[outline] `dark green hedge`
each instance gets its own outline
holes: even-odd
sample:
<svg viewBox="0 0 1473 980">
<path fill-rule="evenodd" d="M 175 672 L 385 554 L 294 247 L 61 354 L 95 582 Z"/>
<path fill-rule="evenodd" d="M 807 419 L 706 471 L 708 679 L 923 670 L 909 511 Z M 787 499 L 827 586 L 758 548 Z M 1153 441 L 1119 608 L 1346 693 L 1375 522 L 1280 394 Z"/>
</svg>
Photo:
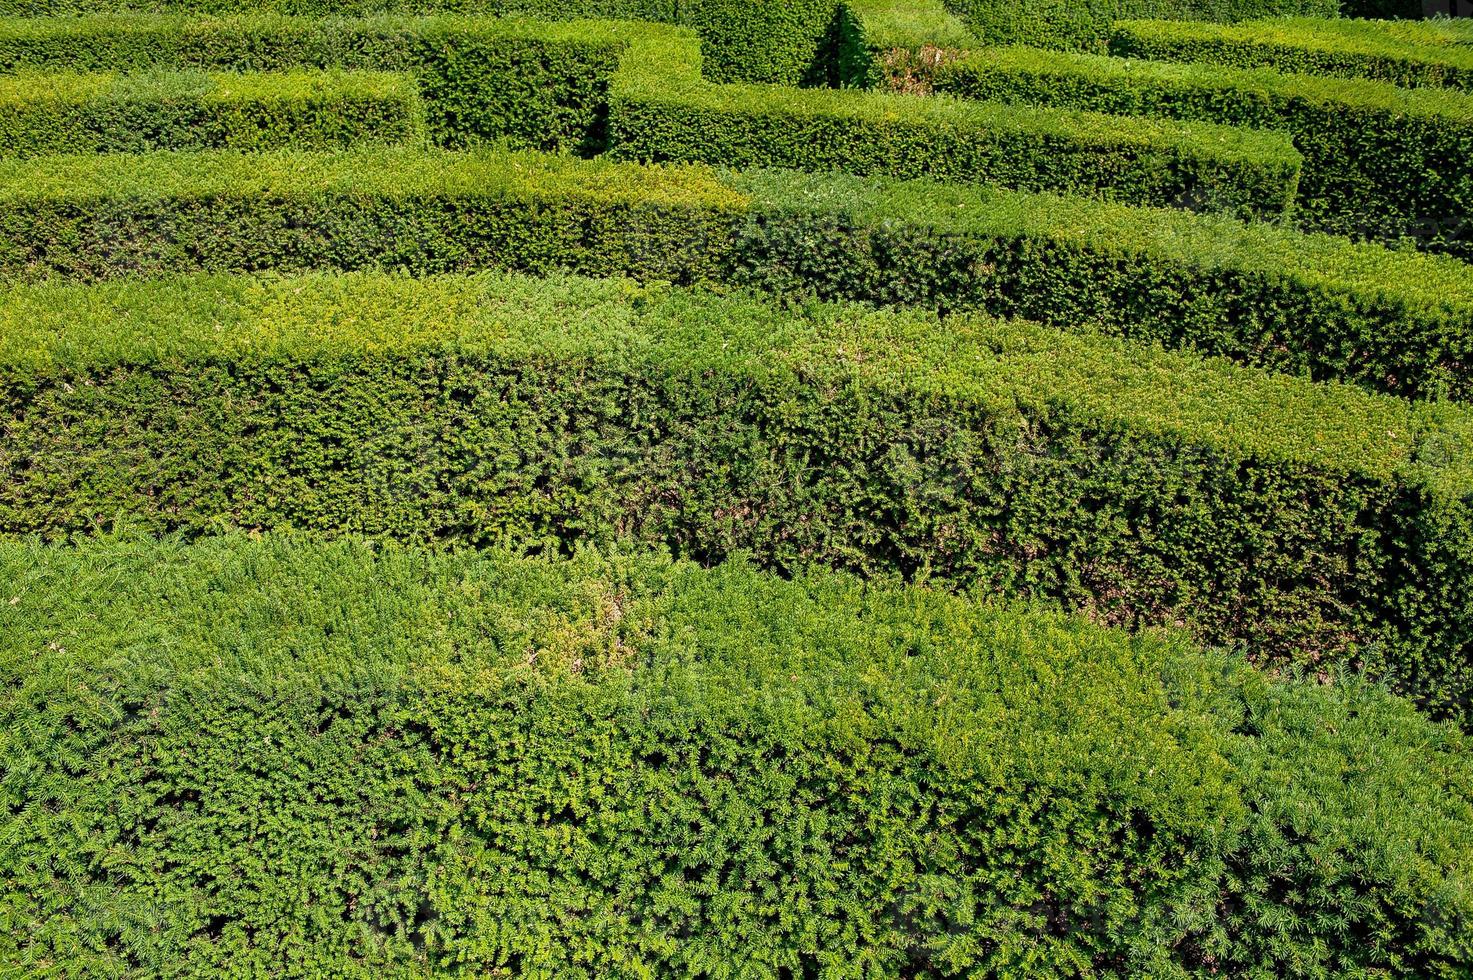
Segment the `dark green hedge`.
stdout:
<svg viewBox="0 0 1473 980">
<path fill-rule="evenodd" d="M 1097 49 L 1104 46 L 1116 21 L 1128 18 L 1166 18 L 1172 20 L 1234 22 L 1281 15 L 1301 14 L 1324 18 L 1339 14 L 1339 0 L 1086 0 L 1077 3 L 1064 0 L 946 0 L 947 6 L 961 16 L 985 44 L 1022 44 L 1052 48 Z"/>
<path fill-rule="evenodd" d="M 1406 396 L 1473 399 L 1473 271 L 1459 262 L 1178 212 L 1136 209 L 1075 198 L 787 172 L 721 174 L 698 167 L 658 167 L 513 154 L 459 154 L 395 149 L 343 154 L 166 154 L 129 158 L 32 161 L 0 166 L 0 279 L 97 278 L 160 272 L 400 268 L 419 274 L 501 268 L 756 286 L 772 292 L 990 312 L 1074 328 L 1085 326 L 1323 379 L 1339 379 Z"/>
<path fill-rule="evenodd" d="M 226 527 L 360 531 L 408 539 L 555 548 L 630 537 L 709 561 L 743 549 L 780 570 L 821 562 L 871 574 L 895 572 L 1047 600 L 1120 624 L 1186 621 L 1206 640 L 1246 640 L 1265 662 L 1362 667 L 1441 714 L 1468 717 L 1473 686 L 1473 413 L 1447 405 L 1411 403 L 1024 323 L 823 305 L 788 314 L 767 304 L 613 281 L 482 277 L 421 280 L 361 275 L 262 281 L 224 278 L 12 289 L 0 304 L 0 425 L 0 530 L 51 536 L 117 527 L 198 534 Z"/>
<path fill-rule="evenodd" d="M 1466 739 L 1367 685 L 1269 681 L 1240 663 L 1169 638 L 1132 639 L 1073 620 L 816 574 L 788 583 L 735 564 L 711 571 L 640 556 L 532 563 L 495 552 L 432 554 L 374 543 L 228 538 L 191 545 L 102 542 L 66 549 L 0 544 L 0 679 L 4 685 L 6 847 L 0 855 L 4 918 L 0 955 L 22 972 L 348 976 L 688 977 L 821 975 L 835 978 L 1155 976 L 1453 976 L 1469 968 L 1473 821 Z"/>
<path fill-rule="evenodd" d="M 1289 132 L 1304 158 L 1295 210 L 1295 221 L 1306 229 L 1396 243 L 1473 258 L 1473 95 L 1437 90 L 1409 90 L 1382 82 L 1307 77 L 1270 71 L 1136 61 L 1128 59 L 1014 48 L 976 52 L 939 70 L 934 82 L 939 90 L 984 100 L 1221 123 Z"/>
<path fill-rule="evenodd" d="M 281 148 L 324 149 L 367 143 L 419 142 L 425 138 L 424 109 L 414 81 L 405 75 L 300 71 L 278 74 L 25 75 L 0 78 L 0 157 L 28 157 L 51 153 L 105 153 L 229 147 L 250 150 Z"/>
<path fill-rule="evenodd" d="M 619 158 L 646 161 L 699 161 L 737 168 L 776 167 L 909 177 L 925 176 L 1027 189 L 1085 193 L 1132 203 L 1267 216 L 1280 215 L 1293 199 L 1301 157 L 1282 135 L 1204 124 L 1165 124 L 1093 114 L 980 104 L 951 98 L 704 84 L 694 70 L 694 41 L 677 35 L 649 33 L 632 46 L 612 84 L 609 123 L 609 151 Z"/>
<path fill-rule="evenodd" d="M 1282 19 L 1235 25 L 1223 25 L 1162 21 L 1140 21 L 1115 24 L 1109 46 L 1113 54 L 1153 60 L 1198 62 L 1247 68 L 1264 67 L 1286 72 L 1378 80 L 1404 86 L 1473 88 L 1473 49 L 1453 43 L 1437 43 L 1430 29 L 1410 26 L 1351 20 Z"/>
<path fill-rule="evenodd" d="M 462 18 L 345 21 L 274 18 L 196 20 L 137 17 L 0 21 L 0 71 L 62 66 L 121 69 L 143 66 L 240 67 L 302 63 L 415 71 L 422 79 L 432 133 L 450 146 L 496 137 L 537 148 L 609 148 L 619 157 L 644 160 L 697 160 L 739 167 L 761 165 L 911 176 L 925 174 L 1029 188 L 1089 192 L 1126 201 L 1257 215 L 1280 215 L 1292 200 L 1301 156 L 1283 136 L 1208 126 L 1159 125 L 1068 112 L 976 107 L 957 100 L 708 83 L 700 76 L 699 40 L 689 32 L 663 27 L 592 23 L 563 25 Z"/>
<path fill-rule="evenodd" d="M 697 31 L 702 39 L 706 71 L 714 81 L 748 81 L 796 84 L 810 74 L 820 45 L 839 5 L 839 0 L 307 0 L 305 0 L 0 0 L 0 16 L 18 17 L 118 13 L 179 13 L 214 16 L 269 14 L 314 17 L 358 17 L 386 14 L 406 15 L 455 14 L 522 15 L 544 19 L 627 18 L 685 25 Z"/>
<path fill-rule="evenodd" d="M 231 18 L 126 15 L 35 19 L 0 18 L 0 73 L 205 70 L 261 72 L 315 67 L 411 73 L 417 78 L 433 140 L 453 147 L 492 142 L 550 150 L 596 149 L 601 141 L 608 85 L 623 47 L 616 25 L 550 23 L 469 17 L 296 18 L 266 15 Z"/>
</svg>

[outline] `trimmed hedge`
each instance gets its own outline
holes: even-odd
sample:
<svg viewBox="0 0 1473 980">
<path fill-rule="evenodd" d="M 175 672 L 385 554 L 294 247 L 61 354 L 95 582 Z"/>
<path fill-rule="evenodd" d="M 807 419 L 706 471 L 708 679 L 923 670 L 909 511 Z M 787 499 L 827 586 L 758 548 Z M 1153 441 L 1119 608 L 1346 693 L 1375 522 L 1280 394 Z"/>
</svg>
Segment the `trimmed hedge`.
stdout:
<svg viewBox="0 0 1473 980">
<path fill-rule="evenodd" d="M 59 64 L 99 62 L 117 68 L 172 65 L 257 67 L 288 61 L 417 71 L 423 80 L 432 133 L 451 146 L 497 136 L 531 147 L 604 147 L 623 159 L 701 161 L 736 166 L 762 165 L 912 176 L 926 174 L 1029 188 L 1075 190 L 1133 202 L 1271 216 L 1281 214 L 1292 201 L 1301 157 L 1285 137 L 1222 127 L 1143 124 L 1078 113 L 973 106 L 956 100 L 705 83 L 700 74 L 699 40 L 689 32 L 660 27 L 595 23 L 564 25 L 443 18 L 425 20 L 299 21 L 278 18 L 208 21 L 131 17 L 0 22 L 0 70 L 52 68 Z M 570 61 L 544 64 L 541 49 L 567 53 Z M 528 85 L 538 93 L 522 105 Z M 485 50 L 489 63 L 469 55 Z"/>
<path fill-rule="evenodd" d="M 709 572 L 651 557 L 579 555 L 573 562 L 528 562 L 497 552 L 433 554 L 381 544 L 230 537 L 191 545 L 99 542 L 64 550 L 0 543 L 0 663 L 7 840 L 0 861 L 5 929 L 0 951 L 18 969 L 84 975 L 168 972 L 380 977 L 468 972 L 572 979 L 640 974 L 663 977 L 819 975 L 836 978 L 1102 974 L 1274 976 L 1453 975 L 1470 967 L 1473 798 L 1464 738 L 1364 684 L 1281 683 L 1174 637 L 1134 639 L 1069 619 L 815 574 L 790 583 L 733 564 Z"/>
<path fill-rule="evenodd" d="M 630 538 L 710 561 L 742 550 L 781 570 L 822 563 L 871 574 L 897 572 L 1055 602 L 1132 626 L 1183 620 L 1208 641 L 1245 639 L 1264 662 L 1358 666 L 1441 714 L 1468 719 L 1473 667 L 1473 412 L 1440 403 L 1419 405 L 1018 322 L 820 305 L 789 314 L 762 303 L 608 281 L 482 277 L 421 280 L 359 275 L 262 281 L 221 278 L 11 289 L 0 306 L 0 425 L 0 530 L 53 537 L 123 526 L 151 532 L 283 527 L 549 549 Z"/>
<path fill-rule="evenodd" d="M 1428 90 L 1414 91 L 1379 82 L 1304 77 L 1271 71 L 1174 64 L 1014 48 L 975 52 L 937 72 L 937 89 L 977 99 L 1144 116 L 1204 121 L 1290 132 L 1304 159 L 1295 211 L 1296 222 L 1307 229 L 1373 240 L 1414 243 L 1418 247 L 1473 259 L 1473 94 Z"/>
<path fill-rule="evenodd" d="M 979 44 L 966 26 L 937 0 L 851 0 L 840 8 L 821 51 L 820 79 L 831 87 L 876 88 L 915 94 L 930 92 L 930 80 L 937 67 Z"/>
<path fill-rule="evenodd" d="M 257 150 L 277 148 L 326 149 L 364 143 L 390 143 L 425 139 L 424 109 L 414 82 L 404 75 L 302 71 L 282 74 L 29 75 L 0 78 L 0 157 L 27 157 L 50 153 L 108 153 L 171 149 L 235 148 Z"/>
<path fill-rule="evenodd" d="M 1405 396 L 1473 398 L 1473 271 L 1464 263 L 1177 212 L 1134 209 L 1076 198 L 788 172 L 721 174 L 698 167 L 647 166 L 519 154 L 457 154 L 395 149 L 341 154 L 164 154 L 134 158 L 46 160 L 0 166 L 0 279 L 97 278 L 160 272 L 395 268 L 422 274 L 501 268 L 756 286 L 775 293 L 989 311 L 1070 328 L 1100 329 L 1323 379 L 1340 379 Z"/>
<path fill-rule="evenodd" d="M 987 105 L 949 98 L 704 84 L 699 77 L 693 39 L 650 33 L 631 48 L 612 84 L 609 124 L 609 151 L 618 158 L 645 161 L 706 162 L 735 168 L 774 167 L 911 177 L 926 176 L 1024 189 L 1082 193 L 1134 203 L 1263 216 L 1281 215 L 1293 199 L 1301 158 L 1284 136 L 1206 124 L 1165 124 L 1086 113 Z"/>
<path fill-rule="evenodd" d="M 552 20 L 591 18 L 629 18 L 688 26 L 700 34 L 707 72 L 714 81 L 745 81 L 796 84 L 811 74 L 824 34 L 840 5 L 839 0 L 307 0 L 39 0 L 0 0 L 0 16 L 23 17 L 117 13 L 182 13 L 213 16 L 268 14 L 315 17 L 361 17 L 387 13 L 402 15 L 443 14 L 520 15 Z"/>
<path fill-rule="evenodd" d="M 1391 32 L 1390 25 L 1374 22 L 1285 18 L 1231 25 L 1146 20 L 1116 23 L 1109 45 L 1112 54 L 1151 60 L 1196 62 L 1246 68 L 1270 68 L 1286 72 L 1383 81 L 1403 86 L 1442 87 L 1473 90 L 1473 50 L 1453 44 L 1410 43 Z M 1398 30 L 1410 30 L 1410 25 L 1400 25 Z"/>
<path fill-rule="evenodd" d="M 1165 18 L 1173 20 L 1234 22 L 1279 15 L 1301 14 L 1327 19 L 1339 15 L 1339 0 L 1087 0 L 1083 3 L 1049 0 L 946 0 L 947 6 L 959 15 L 985 44 L 1020 44 L 1059 49 L 1103 49 L 1116 21 L 1129 18 Z"/>
<path fill-rule="evenodd" d="M 459 147 L 490 142 L 547 150 L 593 150 L 601 146 L 607 87 L 623 47 L 616 24 L 563 24 L 475 17 L 296 18 L 266 15 L 225 18 L 129 15 L 0 20 L 0 73 L 173 71 L 180 70 L 264 72 L 330 68 L 410 73 L 418 80 L 432 139 L 445 146 Z"/>
</svg>

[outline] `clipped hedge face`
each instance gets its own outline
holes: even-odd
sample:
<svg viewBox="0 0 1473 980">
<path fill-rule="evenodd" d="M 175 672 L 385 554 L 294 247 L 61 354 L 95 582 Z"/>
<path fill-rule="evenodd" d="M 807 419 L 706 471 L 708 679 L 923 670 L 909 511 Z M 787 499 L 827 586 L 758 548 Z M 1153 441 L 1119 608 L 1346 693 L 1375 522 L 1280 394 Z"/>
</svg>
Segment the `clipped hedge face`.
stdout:
<svg viewBox="0 0 1473 980">
<path fill-rule="evenodd" d="M 1435 90 L 1410 91 L 1387 84 L 1360 80 L 1307 78 L 1270 71 L 1145 62 L 1089 55 L 1006 49 L 975 53 L 940 70 L 937 88 L 972 98 L 1108 112 L 1126 116 L 1165 117 L 1289 132 L 1304 157 L 1294 214 L 1296 224 L 1311 230 L 1413 246 L 1470 259 L 1473 253 L 1473 95 Z"/>
<path fill-rule="evenodd" d="M 1412 397 L 1473 398 L 1473 277 L 1462 263 L 1218 219 L 1105 205 L 1086 199 L 771 171 L 721 175 L 701 167 L 646 166 L 530 155 L 393 149 L 345 154 L 161 154 L 147 157 L 13 163 L 0 169 L 0 280 L 100 278 L 173 272 L 393 268 L 423 274 L 495 268 L 757 286 L 766 291 L 1021 316 L 1064 328 L 1101 330 Z"/>
<path fill-rule="evenodd" d="M 820 307 L 801 317 L 693 292 L 645 293 L 626 284 L 482 278 L 420 282 L 374 276 L 265 283 L 217 280 L 12 292 L 3 308 L 9 430 L 0 512 L 4 531 L 56 535 L 116 523 L 151 531 L 289 527 L 485 545 L 507 541 L 554 548 L 630 537 L 711 561 L 745 549 L 779 569 L 822 563 L 873 573 L 931 576 L 1088 610 L 1103 621 L 1139 625 L 1185 619 L 1210 640 L 1249 639 L 1266 660 L 1361 663 L 1444 714 L 1466 710 L 1473 534 L 1468 519 L 1468 412 L 1399 402 L 1021 324 Z"/>
<path fill-rule="evenodd" d="M 1320 17 L 1336 17 L 1340 11 L 1337 0 L 1226 0 L 1217 3 L 1204 0 L 1090 0 L 1084 3 L 1070 3 L 1054 0 L 1044 3 L 1015 0 L 946 0 L 948 7 L 962 17 L 985 44 L 1019 44 L 1052 48 L 1097 49 L 1104 45 L 1115 21 L 1133 18 L 1153 18 L 1233 22 L 1280 15 L 1301 14 Z"/>
</svg>

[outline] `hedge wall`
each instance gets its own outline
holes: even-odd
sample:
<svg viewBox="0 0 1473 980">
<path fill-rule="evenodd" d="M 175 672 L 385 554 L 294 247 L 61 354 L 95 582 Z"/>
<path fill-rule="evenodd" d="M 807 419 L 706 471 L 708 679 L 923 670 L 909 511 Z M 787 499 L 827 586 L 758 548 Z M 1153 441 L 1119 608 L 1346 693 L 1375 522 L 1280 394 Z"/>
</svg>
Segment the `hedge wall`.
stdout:
<svg viewBox="0 0 1473 980">
<path fill-rule="evenodd" d="M 1339 12 L 1340 0 L 1088 0 L 1082 3 L 1059 0 L 946 0 L 947 6 L 958 14 L 986 44 L 1021 44 L 1051 48 L 1096 49 L 1104 47 L 1115 21 L 1131 18 L 1165 18 L 1173 20 L 1234 22 L 1280 15 L 1302 14 L 1320 18 L 1336 17 Z"/>
<path fill-rule="evenodd" d="M 7 844 L 0 861 L 5 919 L 29 926 L 0 932 L 0 952 L 19 969 L 87 976 L 170 971 L 397 977 L 461 972 L 575 979 L 641 973 L 665 977 L 780 976 L 806 970 L 837 978 L 1130 972 L 1135 975 L 1451 975 L 1468 967 L 1473 793 L 1463 739 L 1365 684 L 1273 683 L 1229 658 L 1193 650 L 1178 638 L 1132 639 L 1072 620 L 816 574 L 788 583 L 733 563 L 713 571 L 628 555 L 544 564 L 492 552 L 432 554 L 383 545 L 231 537 L 192 545 L 98 542 L 67 550 L 0 544 L 0 576 L 18 601 L 0 603 Z"/>
<path fill-rule="evenodd" d="M 548 150 L 596 150 L 601 143 L 608 84 L 624 45 L 614 24 L 563 24 L 454 16 L 423 18 L 381 17 L 361 19 L 260 16 L 221 18 L 131 15 L 0 20 L 0 73 L 216 70 L 253 72 L 332 68 L 412 73 L 418 81 L 432 139 L 451 148 L 490 142 Z"/>
<path fill-rule="evenodd" d="M 685 25 L 700 33 L 708 75 L 715 81 L 747 81 L 796 84 L 811 74 L 822 41 L 840 5 L 839 0 L 309 0 L 42 0 L 0 0 L 0 16 L 25 17 L 119 13 L 180 13 L 215 16 L 270 14 L 317 17 L 360 17 L 378 14 L 418 15 L 447 13 L 532 16 L 540 19 L 627 18 Z"/>
<path fill-rule="evenodd" d="M 944 7 L 941 0 L 849 0 L 840 9 L 821 48 L 817 79 L 832 87 L 881 88 L 919 95 L 930 91 L 930 79 L 937 67 L 980 43 L 964 24 Z"/>
<path fill-rule="evenodd" d="M 1112 54 L 1153 60 L 1186 61 L 1248 68 L 1261 67 L 1290 72 L 1385 81 L 1404 86 L 1439 87 L 1473 89 L 1473 49 L 1447 43 L 1409 41 L 1404 33 L 1400 37 L 1385 23 L 1285 18 L 1237 25 L 1223 25 L 1162 21 L 1117 22 L 1108 45 Z M 1399 31 L 1410 31 L 1410 25 L 1400 25 Z"/>
<path fill-rule="evenodd" d="M 208 21 L 132 17 L 0 22 L 0 70 L 79 67 L 249 66 L 290 62 L 417 70 L 424 85 L 432 131 L 449 146 L 495 137 L 541 148 L 606 146 L 618 157 L 643 160 L 697 160 L 736 166 L 765 165 L 911 176 L 927 174 L 1030 188 L 1076 190 L 1128 201 L 1261 216 L 1282 214 L 1293 197 L 1301 157 L 1285 137 L 1221 127 L 1141 124 L 1087 114 L 974 106 L 955 100 L 708 83 L 701 78 L 699 44 L 694 34 L 668 28 L 591 23 L 564 26 L 471 19 L 329 21 L 274 18 Z M 537 95 L 522 102 L 529 86 Z"/>
<path fill-rule="evenodd" d="M 318 149 L 425 139 L 424 109 L 414 81 L 405 75 L 300 71 L 282 74 L 29 75 L 0 78 L 0 157 L 27 157 L 50 153 L 105 153 L 228 147 L 255 150 L 289 147 Z"/>
<path fill-rule="evenodd" d="M 1101 620 L 1137 625 L 1184 620 L 1208 641 L 1247 640 L 1263 661 L 1363 667 L 1439 714 L 1468 716 L 1473 638 L 1473 413 L 1446 405 L 1410 403 L 1021 323 L 823 305 L 788 314 L 762 303 L 606 281 L 485 278 L 419 280 L 363 275 L 260 282 L 225 278 L 13 289 L 0 306 L 1 530 L 52 536 L 124 526 L 148 532 L 288 527 L 431 540 L 559 549 L 574 541 L 653 541 L 706 561 L 744 550 L 785 571 L 812 563 L 966 583 L 1086 610 Z"/>
<path fill-rule="evenodd" d="M 650 166 L 518 154 L 457 154 L 395 149 L 341 154 L 201 154 L 37 161 L 0 166 L 0 281 L 60 276 L 90 279 L 158 272 L 398 268 L 421 274 L 503 268 L 757 286 L 770 292 L 987 311 L 1078 329 L 1081 325 L 1323 379 L 1340 379 L 1408 397 L 1473 397 L 1473 272 L 1463 263 L 1179 212 L 1134 209 L 1076 198 L 788 172 L 721 174 L 698 167 Z"/>
<path fill-rule="evenodd" d="M 695 70 L 694 42 L 675 34 L 650 34 L 630 48 L 610 90 L 609 149 L 615 157 L 645 161 L 705 162 L 737 168 L 776 167 L 909 177 L 927 176 L 1025 189 L 1084 193 L 1133 203 L 1266 216 L 1281 214 L 1293 199 L 1301 157 L 1282 135 L 1204 124 L 1165 124 L 1093 114 L 989 105 L 948 98 L 703 84 Z"/>
<path fill-rule="evenodd" d="M 976 52 L 939 70 L 936 88 L 972 98 L 1143 116 L 1205 121 L 1287 131 L 1304 157 L 1294 220 L 1305 228 L 1364 239 L 1411 243 L 1421 248 L 1473 258 L 1473 94 L 1428 90 L 1414 91 L 1383 83 L 1360 80 L 1313 78 L 1270 71 L 1162 63 L 1014 48 Z"/>
</svg>

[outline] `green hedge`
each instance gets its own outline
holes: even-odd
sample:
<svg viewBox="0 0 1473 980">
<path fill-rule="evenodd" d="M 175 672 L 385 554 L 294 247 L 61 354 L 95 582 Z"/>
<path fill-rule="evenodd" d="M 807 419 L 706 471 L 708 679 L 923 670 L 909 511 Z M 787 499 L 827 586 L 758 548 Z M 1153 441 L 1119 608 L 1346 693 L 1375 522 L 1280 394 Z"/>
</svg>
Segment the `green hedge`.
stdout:
<svg viewBox="0 0 1473 980">
<path fill-rule="evenodd" d="M 496 142 L 547 150 L 596 150 L 602 141 L 602 116 L 607 112 L 607 87 L 624 46 L 616 24 L 562 24 L 477 17 L 296 18 L 266 15 L 231 18 L 123 15 L 37 19 L 0 18 L 0 73 L 119 72 L 195 70 L 256 72 L 330 68 L 411 73 L 418 81 L 432 139 L 450 147 Z"/>
<path fill-rule="evenodd" d="M 1018 322 L 822 305 L 787 314 L 767 304 L 607 280 L 355 276 L 258 281 L 224 278 L 12 289 L 0 305 L 0 413 L 7 435 L 0 457 L 0 530 L 51 536 L 116 527 L 198 534 L 226 527 L 361 531 L 400 538 L 559 549 L 573 542 L 635 538 L 709 561 L 743 549 L 780 570 L 821 562 L 871 574 L 895 572 L 1047 600 L 1120 624 L 1186 621 L 1206 640 L 1246 640 L 1264 661 L 1363 667 L 1440 714 L 1468 717 L 1473 676 L 1473 413 L 1453 406 L 1402 401 Z"/>
<path fill-rule="evenodd" d="M 1132 203 L 1235 212 L 1257 216 L 1280 215 L 1293 199 L 1301 157 L 1283 136 L 1205 124 L 1165 124 L 1082 113 L 980 104 L 950 98 L 705 84 L 695 70 L 694 41 L 675 34 L 648 34 L 632 46 L 611 86 L 609 152 L 622 159 L 712 163 L 736 168 L 776 167 L 909 177 L 928 176 L 1026 189 L 1084 193 Z"/>
<path fill-rule="evenodd" d="M 540 148 L 605 146 L 624 159 L 702 161 L 741 167 L 759 165 L 911 176 L 926 174 L 1029 188 L 1075 190 L 1128 201 L 1259 215 L 1280 215 L 1292 200 L 1301 157 L 1285 137 L 1220 127 L 1141 124 L 1087 114 L 973 106 L 957 100 L 708 83 L 700 76 L 700 43 L 693 33 L 664 27 L 592 22 L 568 25 L 486 19 L 328 21 L 275 18 L 205 21 L 136 17 L 0 21 L 0 69 L 13 71 L 69 64 L 118 69 L 142 66 L 247 67 L 293 62 L 416 71 L 423 80 L 432 132 L 448 146 L 494 137 Z"/>
<path fill-rule="evenodd" d="M 1023 44 L 1050 48 L 1099 49 L 1106 44 L 1115 21 L 1130 18 L 1165 18 L 1170 20 L 1235 22 L 1278 15 L 1300 14 L 1323 18 L 1334 17 L 1339 13 L 1339 0 L 1088 0 L 1084 3 L 1045 0 L 946 0 L 947 6 L 963 18 L 984 44 Z"/>
<path fill-rule="evenodd" d="M 0 16 L 23 17 L 117 13 L 182 13 L 213 16 L 268 14 L 315 17 L 360 17 L 381 14 L 416 15 L 449 13 L 529 16 L 543 19 L 626 18 L 685 25 L 701 35 L 707 71 L 714 81 L 748 81 L 796 84 L 811 74 L 824 35 L 840 5 L 839 0 L 523 0 L 252 0 L 0 0 Z"/>
<path fill-rule="evenodd" d="M 1247 68 L 1262 67 L 1287 72 L 1377 80 L 1405 86 L 1473 89 L 1473 49 L 1450 44 L 1408 42 L 1406 34 L 1399 37 L 1384 23 L 1348 20 L 1341 21 L 1288 18 L 1233 25 L 1156 21 L 1116 23 L 1109 46 L 1113 54 L 1153 60 L 1198 62 Z"/>
<path fill-rule="evenodd" d="M 1473 95 L 1449 91 L 1411 90 L 1380 82 L 1306 77 L 1269 71 L 1139 61 L 1098 56 L 1014 48 L 975 52 L 937 72 L 936 88 L 977 99 L 1249 126 L 1289 132 L 1304 157 L 1295 212 L 1296 222 L 1307 229 L 1389 242 L 1411 242 L 1418 247 L 1473 258 Z"/>
<path fill-rule="evenodd" d="M 366 143 L 421 142 L 425 134 L 423 106 L 414 81 L 404 75 L 300 71 L 281 74 L 261 74 L 27 75 L 0 78 L 0 157 L 28 157 L 51 153 L 108 153 L 171 149 L 233 148 L 262 150 L 284 147 L 323 149 Z"/>
<path fill-rule="evenodd" d="M 174 272 L 386 268 L 424 274 L 496 268 L 757 286 L 772 292 L 992 312 L 1072 328 L 1087 326 L 1323 379 L 1341 379 L 1404 396 L 1473 398 L 1473 274 L 1464 263 L 1180 212 L 1136 209 L 1081 199 L 942 185 L 772 171 L 746 174 L 527 155 L 390 149 L 339 154 L 199 154 L 31 161 L 0 165 L 0 280 Z"/>
<path fill-rule="evenodd" d="M 1466 740 L 1367 685 L 1276 681 L 1175 638 L 1132 639 L 1073 620 L 816 574 L 789 583 L 736 564 L 709 571 L 647 557 L 581 555 L 571 562 L 528 562 L 497 552 L 431 554 L 393 546 L 232 537 L 193 545 L 102 542 L 66 549 L 0 544 L 0 663 L 7 827 L 0 882 L 3 957 L 18 970 L 86 975 L 209 973 L 369 977 L 465 974 L 560 978 L 756 976 L 896 977 L 1140 975 L 1451 976 L 1469 968 L 1473 811 Z"/>
<path fill-rule="evenodd" d="M 822 48 L 818 77 L 831 87 L 882 88 L 900 92 L 923 93 L 930 90 L 930 78 L 939 65 L 978 45 L 976 37 L 938 0 L 850 0 L 841 7 Z"/>
</svg>

